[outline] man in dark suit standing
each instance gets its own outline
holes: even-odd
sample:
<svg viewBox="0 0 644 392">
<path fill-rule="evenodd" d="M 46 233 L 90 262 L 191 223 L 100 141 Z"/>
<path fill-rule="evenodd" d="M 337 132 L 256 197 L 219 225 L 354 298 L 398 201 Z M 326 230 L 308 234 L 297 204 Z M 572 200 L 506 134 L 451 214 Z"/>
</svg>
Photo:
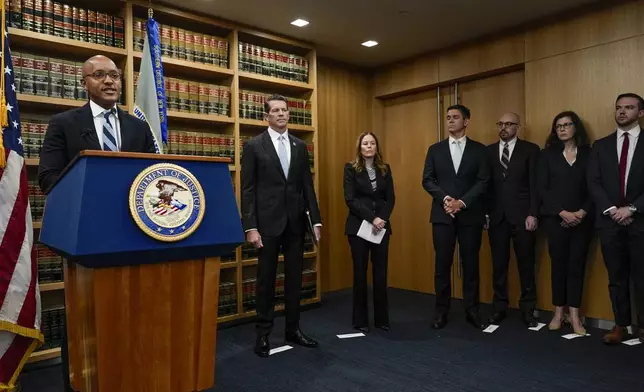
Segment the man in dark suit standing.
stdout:
<svg viewBox="0 0 644 392">
<path fill-rule="evenodd" d="M 596 226 L 599 231 L 602 253 L 608 274 L 609 282 L 609 291 L 615 319 L 615 327 L 602 338 L 605 344 L 619 344 L 627 337 L 627 328 L 631 323 L 630 280 L 634 282 L 634 292 L 637 309 L 640 341 L 644 342 L 644 264 L 641 259 L 644 252 L 644 219 L 641 214 L 644 210 L 644 142 L 640 141 L 641 132 L 639 122 L 644 115 L 644 100 L 639 95 L 628 93 L 617 96 L 615 109 L 616 131 L 594 143 L 588 166 L 588 187 L 596 206 Z"/>
<path fill-rule="evenodd" d="M 470 110 L 462 105 L 453 105 L 447 109 L 447 122 L 450 135 L 447 139 L 430 146 L 427 153 L 423 176 L 423 187 L 433 198 L 431 216 L 435 254 L 435 274 L 436 308 L 432 328 L 441 329 L 446 326 L 451 294 L 451 269 L 453 262 L 455 245 L 458 238 L 459 250 L 463 265 L 463 294 L 467 321 L 479 329 L 483 329 L 487 326 L 481 321 L 479 314 L 479 253 L 484 222 L 484 196 L 489 178 L 489 170 L 486 158 L 485 146 L 465 136 L 470 117 Z"/>
<path fill-rule="evenodd" d="M 81 82 L 88 94 L 89 102 L 82 107 L 57 114 L 50 119 L 40 154 L 39 175 L 39 186 L 46 195 L 55 184 L 65 168 L 81 150 L 123 151 L 156 153 L 156 148 L 152 134 L 147 123 L 121 110 L 117 105 L 122 86 L 121 73 L 113 61 L 102 55 L 92 57 L 85 62 L 82 69 L 83 78 Z M 69 369 L 67 353 L 67 340 L 65 331 L 62 344 L 61 357 L 63 364 L 63 381 L 66 392 L 72 390 L 69 383 Z"/>
<path fill-rule="evenodd" d="M 306 143 L 289 134 L 287 128 L 289 116 L 287 99 L 278 95 L 272 95 L 265 101 L 265 118 L 270 126 L 266 131 L 246 143 L 242 157 L 241 179 L 242 219 L 247 241 L 260 250 L 257 274 L 257 339 L 254 352 L 261 357 L 269 356 L 270 346 L 268 336 L 273 328 L 275 284 L 279 252 L 281 248 L 284 254 L 285 282 L 286 341 L 307 347 L 317 347 L 317 342 L 301 332 L 299 325 L 299 312 L 303 257 L 304 235 L 308 225 L 307 210 L 314 225 L 315 237 L 320 238 L 321 219 L 308 161 Z"/>
<path fill-rule="evenodd" d="M 82 70 L 83 77 L 81 82 L 88 94 L 89 102 L 82 107 L 57 114 L 51 118 L 44 140 L 40 156 L 39 175 L 39 184 L 44 193 L 48 192 L 65 168 L 80 151 L 87 150 L 142 152 L 156 153 L 154 138 L 147 123 L 121 110 L 117 105 L 122 86 L 121 73 L 113 61 L 101 54 L 87 60 L 84 64 Z"/>
<path fill-rule="evenodd" d="M 536 231 L 538 224 L 539 199 L 536 178 L 536 166 L 540 150 L 536 144 L 518 139 L 517 134 L 520 127 L 520 117 L 514 113 L 505 113 L 497 123 L 501 141 L 487 146 L 492 176 L 489 193 L 488 211 L 489 217 L 488 229 L 493 265 L 494 306 L 495 312 L 488 321 L 493 324 L 498 324 L 505 318 L 509 302 L 507 280 L 510 256 L 510 241 L 513 240 L 518 267 L 521 287 L 520 308 L 522 312 L 522 321 L 529 327 L 536 327 L 538 322 L 534 315 L 536 303 L 535 256 Z"/>
</svg>

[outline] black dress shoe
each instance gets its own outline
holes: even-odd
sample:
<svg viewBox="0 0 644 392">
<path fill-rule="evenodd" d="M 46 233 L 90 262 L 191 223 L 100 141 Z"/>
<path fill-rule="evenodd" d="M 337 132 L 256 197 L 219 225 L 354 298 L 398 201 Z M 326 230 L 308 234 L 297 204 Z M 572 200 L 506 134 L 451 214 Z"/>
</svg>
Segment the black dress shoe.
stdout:
<svg viewBox="0 0 644 392">
<path fill-rule="evenodd" d="M 479 313 L 473 312 L 468 312 L 466 315 L 466 319 L 468 323 L 469 323 L 478 329 L 482 330 L 486 328 L 487 328 L 487 326 L 481 319 Z"/>
<path fill-rule="evenodd" d="M 388 325 L 380 325 L 376 326 L 376 327 L 386 332 L 389 332 L 390 330 L 390 326 Z"/>
<path fill-rule="evenodd" d="M 437 330 L 442 329 L 446 326 L 448 321 L 447 318 L 446 314 L 437 314 L 434 319 L 431 325 L 432 328 Z"/>
<path fill-rule="evenodd" d="M 524 324 L 529 328 L 534 328 L 538 326 L 538 321 L 534 315 L 534 311 L 529 311 L 523 313 L 521 318 Z"/>
<path fill-rule="evenodd" d="M 269 340 L 267 335 L 263 335 L 265 336 L 258 336 L 254 350 L 254 351 L 258 356 L 263 357 L 268 357 L 270 352 L 270 345 Z"/>
<path fill-rule="evenodd" d="M 313 348 L 317 347 L 319 345 L 316 341 L 302 333 L 298 328 L 295 332 L 287 332 L 285 336 L 285 341 L 299 345 L 304 347 Z"/>
<path fill-rule="evenodd" d="M 507 315 L 505 311 L 498 311 L 493 314 L 493 315 L 489 317 L 488 322 L 491 324 L 499 325 L 506 317 L 506 315 Z"/>
<path fill-rule="evenodd" d="M 641 343 L 644 343 L 644 327 L 643 327 L 639 329 L 639 339 Z"/>
<path fill-rule="evenodd" d="M 360 327 L 354 326 L 354 329 L 359 331 L 365 334 L 369 333 L 369 327 L 363 326 L 364 327 Z"/>
</svg>

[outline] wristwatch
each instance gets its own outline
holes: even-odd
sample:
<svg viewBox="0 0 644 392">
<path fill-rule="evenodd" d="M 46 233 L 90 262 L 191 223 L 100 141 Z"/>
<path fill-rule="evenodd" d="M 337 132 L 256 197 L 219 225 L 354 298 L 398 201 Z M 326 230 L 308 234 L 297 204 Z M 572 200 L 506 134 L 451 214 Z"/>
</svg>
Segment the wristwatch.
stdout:
<svg viewBox="0 0 644 392">
<path fill-rule="evenodd" d="M 631 205 L 628 206 L 628 209 L 632 212 L 634 213 L 638 211 L 636 207 L 635 206 L 631 204 Z"/>
</svg>

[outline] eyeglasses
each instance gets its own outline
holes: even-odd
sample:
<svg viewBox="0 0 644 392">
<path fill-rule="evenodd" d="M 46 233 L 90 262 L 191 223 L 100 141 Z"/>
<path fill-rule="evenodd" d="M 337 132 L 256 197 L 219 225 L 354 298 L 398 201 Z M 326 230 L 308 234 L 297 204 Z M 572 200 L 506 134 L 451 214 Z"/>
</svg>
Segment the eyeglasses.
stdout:
<svg viewBox="0 0 644 392">
<path fill-rule="evenodd" d="M 113 80 L 120 80 L 122 74 L 118 71 L 107 71 L 99 70 L 89 74 L 87 74 L 82 77 L 85 77 L 90 76 L 94 79 L 100 81 L 105 80 L 106 76 L 108 76 Z"/>
<path fill-rule="evenodd" d="M 556 130 L 565 129 L 569 129 L 575 124 L 572 122 L 567 122 L 569 123 L 560 124 L 556 124 L 555 128 Z"/>
<path fill-rule="evenodd" d="M 505 127 L 508 128 L 512 126 L 516 126 L 520 125 L 518 123 L 510 122 L 498 122 L 496 123 L 497 127 L 501 128 Z"/>
</svg>

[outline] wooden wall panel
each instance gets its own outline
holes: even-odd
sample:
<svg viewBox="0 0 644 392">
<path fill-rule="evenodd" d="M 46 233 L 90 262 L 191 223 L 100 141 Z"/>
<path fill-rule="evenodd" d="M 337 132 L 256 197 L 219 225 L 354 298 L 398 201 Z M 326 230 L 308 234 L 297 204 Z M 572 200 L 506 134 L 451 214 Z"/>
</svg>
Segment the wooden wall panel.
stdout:
<svg viewBox="0 0 644 392">
<path fill-rule="evenodd" d="M 318 134 L 319 146 L 317 146 L 319 161 L 319 185 L 318 195 L 323 223 L 322 241 L 320 245 L 322 292 L 331 291 L 352 287 L 352 262 L 347 239 L 343 232 L 348 210 L 344 202 L 343 189 L 343 169 L 345 162 L 351 160 L 355 154 L 356 140 L 359 134 L 370 129 L 371 123 L 371 100 L 372 94 L 369 75 L 358 70 L 354 70 L 323 60 L 318 60 L 318 96 L 319 130 Z"/>
<path fill-rule="evenodd" d="M 614 102 L 617 95 L 622 92 L 632 91 L 640 94 L 644 92 L 644 80 L 639 76 L 644 66 L 644 37 L 638 37 L 528 63 L 525 70 L 526 96 L 526 118 L 530 126 L 530 138 L 543 145 L 549 131 L 553 117 L 561 111 L 570 109 L 580 115 L 593 141 L 610 133 L 615 129 L 614 114 Z M 613 319 L 607 287 L 607 274 L 597 243 L 594 243 L 588 261 L 583 306 L 588 316 L 606 319 Z M 550 302 L 540 296 L 539 306 L 543 308 L 550 308 Z M 541 256 L 542 265 L 549 258 L 545 251 Z"/>
<path fill-rule="evenodd" d="M 426 55 L 390 66 L 376 73 L 374 81 L 374 97 L 380 97 L 399 92 L 412 90 L 421 87 L 438 83 L 439 76 L 438 57 L 431 55 Z"/>
<path fill-rule="evenodd" d="M 525 47 L 523 34 L 518 34 L 497 39 L 479 44 L 468 46 L 461 49 L 440 54 L 438 61 L 439 69 L 439 82 L 449 81 L 498 69 L 509 67 L 524 62 L 524 51 Z"/>
<path fill-rule="evenodd" d="M 563 18 L 560 22 L 532 30 L 525 34 L 526 62 L 552 56 L 633 37 L 644 33 L 644 1 L 638 1 L 623 4 L 610 8 L 577 17 Z"/>
<path fill-rule="evenodd" d="M 437 96 L 436 89 L 384 102 L 383 114 L 384 120 L 384 135 L 381 139 L 385 160 L 391 165 L 396 195 L 396 203 L 391 217 L 392 233 L 389 256 L 389 286 L 428 293 L 434 293 L 434 254 L 432 242 L 432 235 L 429 219 L 432 199 L 422 187 L 422 176 L 427 148 L 438 140 L 437 126 Z"/>
</svg>

